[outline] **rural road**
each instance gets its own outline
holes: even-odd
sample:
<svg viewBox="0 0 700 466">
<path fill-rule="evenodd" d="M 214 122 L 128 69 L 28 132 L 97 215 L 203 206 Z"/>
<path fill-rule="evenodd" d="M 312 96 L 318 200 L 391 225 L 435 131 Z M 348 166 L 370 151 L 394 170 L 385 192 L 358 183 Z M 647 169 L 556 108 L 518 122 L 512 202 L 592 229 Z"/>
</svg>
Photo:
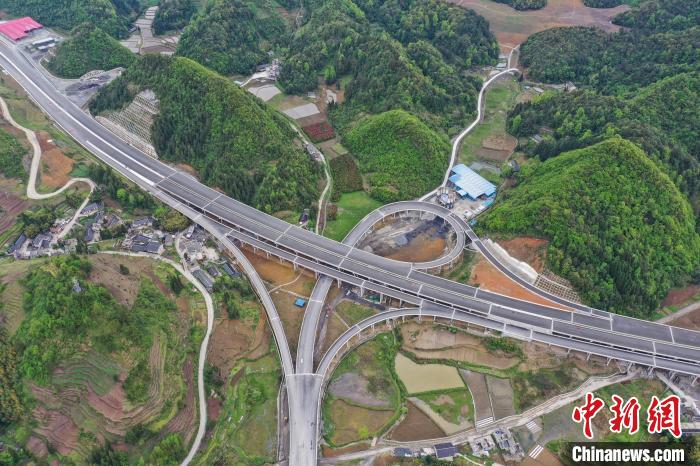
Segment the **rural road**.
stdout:
<svg viewBox="0 0 700 466">
<path fill-rule="evenodd" d="M 60 194 L 72 185 L 78 182 L 83 182 L 89 185 L 91 191 L 78 208 L 70 221 L 57 236 L 61 238 L 68 234 L 79 217 L 82 210 L 88 203 L 91 195 L 95 188 L 95 183 L 91 180 L 87 178 L 73 178 L 67 182 L 64 186 L 51 193 L 38 193 L 36 190 L 36 181 L 41 160 L 42 152 L 38 139 L 35 132 L 18 124 L 14 119 L 11 114 L 5 100 L 0 97 L 0 106 L 3 118 L 11 125 L 24 133 L 32 148 L 32 157 L 27 185 L 27 198 L 35 200 L 40 200 L 47 199 Z"/>
</svg>

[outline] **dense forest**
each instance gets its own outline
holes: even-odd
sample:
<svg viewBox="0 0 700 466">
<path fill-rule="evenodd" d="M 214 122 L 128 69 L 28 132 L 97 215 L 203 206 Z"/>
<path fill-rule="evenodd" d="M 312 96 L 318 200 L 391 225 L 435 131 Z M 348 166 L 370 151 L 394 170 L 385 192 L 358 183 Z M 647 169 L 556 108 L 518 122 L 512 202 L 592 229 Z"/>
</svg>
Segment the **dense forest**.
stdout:
<svg viewBox="0 0 700 466">
<path fill-rule="evenodd" d="M 620 5 L 627 2 L 623 0 L 583 0 L 584 5 L 593 8 L 612 8 Z"/>
<path fill-rule="evenodd" d="M 640 145 L 648 155 L 657 162 L 689 197 L 696 213 L 700 212 L 700 147 L 697 142 L 700 137 L 700 121 L 698 110 L 700 99 L 700 73 L 696 72 L 671 77 L 649 86 L 630 99 L 600 95 L 591 90 L 583 90 L 572 93 L 548 94 L 529 103 L 518 104 L 508 115 L 508 124 L 511 133 L 517 136 L 529 136 L 539 133 L 541 128 L 550 128 L 551 132 L 544 133 L 544 140 L 537 145 L 530 143 L 525 149 L 526 153 L 545 160 L 565 151 L 586 146 L 618 134 Z"/>
<path fill-rule="evenodd" d="M 349 132 L 343 138 L 343 142 L 358 159 L 361 172 L 368 174 L 369 192 L 371 196 L 383 202 L 390 202 L 415 198 L 429 191 L 440 183 L 447 166 L 450 147 L 447 138 L 430 129 L 416 117 L 402 110 L 394 110 L 363 119 Z"/>
<path fill-rule="evenodd" d="M 91 103 L 92 114 L 126 105 L 140 89 L 153 89 L 160 101 L 160 111 L 152 128 L 154 146 L 162 159 L 188 163 L 197 170 L 206 184 L 219 187 L 232 197 L 268 212 L 284 210 L 299 210 L 314 202 L 318 195 L 319 166 L 294 143 L 295 135 L 286 119 L 229 80 L 186 58 L 146 55 L 131 66 L 117 79 L 104 88 Z"/>
<path fill-rule="evenodd" d="M 255 66 L 269 60 L 267 52 L 288 41 L 289 32 L 286 22 L 277 12 L 278 5 L 272 0 L 252 3 L 242 0 L 216 0 L 209 3 L 204 10 L 186 27 L 178 45 L 177 54 L 190 58 L 222 74 L 248 74 L 255 70 Z"/>
<path fill-rule="evenodd" d="M 323 2 L 311 2 L 307 7 L 310 12 L 304 25 L 295 33 L 283 65 L 280 82 L 287 92 L 298 93 L 316 88 L 319 74 L 330 84 L 341 82 L 346 86 L 345 103 L 332 111 L 333 122 L 341 132 L 361 113 L 376 113 L 401 108 L 418 116 L 432 127 L 454 132 L 472 117 L 480 81 L 468 73 L 469 67 L 493 62 L 498 54 L 498 48 L 485 20 L 472 11 L 435 0 L 396 1 L 330 0 Z"/>
<path fill-rule="evenodd" d="M 184 28 L 188 23 L 193 14 L 196 12 L 196 6 L 193 0 L 163 0 L 160 3 L 152 24 L 153 29 L 155 34 L 159 35 L 167 32 Z"/>
<path fill-rule="evenodd" d="M 127 37 L 130 24 L 139 14 L 143 6 L 141 1 L 135 0 L 0 0 L 0 9 L 5 10 L 15 16 L 30 16 L 46 26 L 60 28 L 68 31 L 81 24 L 88 22 L 98 27 L 112 36 L 118 38 Z"/>
<path fill-rule="evenodd" d="M 47 66 L 52 73 L 62 78 L 78 78 L 90 70 L 108 70 L 118 67 L 128 67 L 135 59 L 135 55 L 116 40 L 92 24 L 86 23 L 75 28 L 68 39 L 59 45 L 54 56 L 48 61 Z"/>
<path fill-rule="evenodd" d="M 27 175 L 22 163 L 22 159 L 28 152 L 13 135 L 4 129 L 0 128 L 0 173 L 7 178 L 12 178 L 25 179 Z"/>
<path fill-rule="evenodd" d="M 700 50 L 697 46 L 700 41 L 700 2 L 687 2 L 683 0 L 650 0 L 641 6 L 615 18 L 615 22 L 628 28 L 616 33 L 608 34 L 596 29 L 583 27 L 555 28 L 532 35 L 521 47 L 520 61 L 533 79 L 545 82 L 563 82 L 569 80 L 581 85 L 587 85 L 605 94 L 624 94 L 675 74 L 700 70 Z"/>
<path fill-rule="evenodd" d="M 547 0 L 492 0 L 498 3 L 506 4 L 512 7 L 517 10 L 532 10 L 544 8 L 547 4 Z"/>
<path fill-rule="evenodd" d="M 700 266 L 700 238 L 695 230 L 695 221 L 687 201 L 672 182 L 635 144 L 616 137 L 589 147 L 565 153 L 541 163 L 535 162 L 523 165 L 516 187 L 504 192 L 501 199 L 479 222 L 482 227 L 491 231 L 513 234 L 529 234 L 550 238 L 547 261 L 552 270 L 569 279 L 587 302 L 601 308 L 648 318 L 672 286 L 682 284 Z"/>
</svg>

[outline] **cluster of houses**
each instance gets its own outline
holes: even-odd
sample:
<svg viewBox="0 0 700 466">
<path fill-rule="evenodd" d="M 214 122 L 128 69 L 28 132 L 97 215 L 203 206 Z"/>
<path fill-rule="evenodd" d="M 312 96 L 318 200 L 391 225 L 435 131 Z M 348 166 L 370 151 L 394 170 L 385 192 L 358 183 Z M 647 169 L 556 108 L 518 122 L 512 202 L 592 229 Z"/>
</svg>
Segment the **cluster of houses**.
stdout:
<svg viewBox="0 0 700 466">
<path fill-rule="evenodd" d="M 483 457 L 489 456 L 491 450 L 498 448 L 506 461 L 520 461 L 524 458 L 525 453 L 520 445 L 509 430 L 505 428 L 497 428 L 488 434 L 470 439 L 469 443 L 473 454 L 476 456 Z"/>
<path fill-rule="evenodd" d="M 147 216 L 133 221 L 121 244 L 122 248 L 132 252 L 140 253 L 163 254 L 165 247 L 173 245 L 173 236 L 169 233 L 154 228 L 155 220 L 152 216 Z"/>
<path fill-rule="evenodd" d="M 124 224 L 123 220 L 117 215 L 113 213 L 105 214 L 103 204 L 99 203 L 91 203 L 84 207 L 80 213 L 80 217 L 94 217 L 87 220 L 84 224 L 85 228 L 84 241 L 89 244 L 100 241 L 103 235 L 102 232 L 108 230 L 112 232 L 117 228 Z"/>
</svg>

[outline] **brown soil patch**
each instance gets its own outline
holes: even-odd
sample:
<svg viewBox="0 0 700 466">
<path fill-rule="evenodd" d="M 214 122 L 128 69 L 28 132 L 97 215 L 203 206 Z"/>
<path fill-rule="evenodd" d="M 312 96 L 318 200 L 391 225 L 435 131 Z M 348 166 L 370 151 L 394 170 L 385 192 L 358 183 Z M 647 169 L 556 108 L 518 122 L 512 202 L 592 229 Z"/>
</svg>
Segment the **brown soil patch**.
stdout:
<svg viewBox="0 0 700 466">
<path fill-rule="evenodd" d="M 566 308 L 550 301 L 524 288 L 504 275 L 486 260 L 483 256 L 479 256 L 477 262 L 472 269 L 469 283 L 480 287 L 490 291 L 516 298 L 549 306 L 561 308 Z"/>
<path fill-rule="evenodd" d="M 17 216 L 22 212 L 26 210 L 30 207 L 31 203 L 30 201 L 22 199 L 11 192 L 10 189 L 6 189 L 4 185 L 16 187 L 16 183 L 8 181 L 0 184 L 0 234 L 15 224 Z M 15 238 L 11 238 L 13 241 Z"/>
<path fill-rule="evenodd" d="M 388 439 L 399 441 L 417 441 L 425 439 L 438 438 L 444 436 L 443 431 L 424 413 L 412 403 L 408 400 L 407 405 L 408 410 L 406 415 L 403 419 L 388 435 Z"/>
<path fill-rule="evenodd" d="M 563 464 L 557 456 L 547 449 L 545 448 L 535 459 L 527 455 L 524 460 L 520 464 L 520 466 L 563 466 Z"/>
<path fill-rule="evenodd" d="M 322 333 L 323 339 L 319 341 L 320 350 L 319 355 L 324 355 L 333 342 L 343 334 L 348 328 L 338 315 L 334 312 L 331 312 L 326 322 L 325 334 Z"/>
<path fill-rule="evenodd" d="M 41 184 L 45 187 L 54 189 L 59 188 L 66 184 L 70 179 L 69 175 L 73 168 L 74 161 L 63 153 L 51 140 L 50 134 L 44 131 L 38 131 L 37 136 L 42 150 L 41 167 Z"/>
<path fill-rule="evenodd" d="M 403 338 L 403 349 L 410 352 L 420 359 L 439 359 L 452 360 L 501 369 L 506 369 L 516 365 L 521 361 L 516 357 L 505 357 L 491 353 L 483 346 L 483 340 L 475 336 L 462 332 L 452 333 L 446 327 L 436 326 L 431 322 L 422 325 L 414 322 L 400 326 Z"/>
<path fill-rule="evenodd" d="M 45 458 L 48 454 L 48 449 L 44 441 L 32 435 L 28 440 L 26 446 L 27 450 L 31 452 L 35 456 L 39 458 Z"/>
<path fill-rule="evenodd" d="M 187 386 L 187 392 L 184 401 L 184 406 L 178 412 L 175 417 L 170 420 L 166 426 L 167 432 L 177 432 L 181 433 L 184 439 L 184 443 L 188 444 L 195 432 L 195 428 L 197 419 L 197 408 L 195 404 L 195 397 L 194 374 L 192 358 L 188 357 L 183 366 L 183 373 Z"/>
<path fill-rule="evenodd" d="M 217 319 L 212 333 L 209 354 L 208 352 L 207 359 L 211 364 L 218 368 L 221 377 L 226 378 L 235 365 L 237 360 L 251 350 L 254 339 L 255 331 L 250 325 L 240 320 L 231 320 L 224 318 L 222 319 Z M 264 325 L 263 316 L 258 325 Z"/>
<path fill-rule="evenodd" d="M 519 260 L 527 263 L 537 271 L 542 273 L 546 256 L 546 250 L 548 245 L 548 241 L 544 239 L 531 237 L 517 237 L 506 240 L 498 240 L 497 243 L 501 246 L 513 257 Z"/>
<path fill-rule="evenodd" d="M 212 421 L 217 421 L 221 413 L 222 405 L 221 401 L 218 398 L 210 397 L 207 400 L 207 407 L 208 419 Z"/>
<path fill-rule="evenodd" d="M 695 330 L 700 329 L 700 308 L 679 317 L 668 322 L 667 323 L 671 325 L 688 329 Z"/>
<path fill-rule="evenodd" d="M 670 290 L 668 294 L 661 303 L 661 307 L 672 306 L 679 306 L 684 304 L 692 299 L 696 295 L 700 294 L 700 285 L 692 285 L 682 288 L 678 288 Z"/>
<path fill-rule="evenodd" d="M 305 311 L 305 307 L 301 308 L 293 304 L 298 296 L 282 291 L 276 291 L 270 294 L 279 315 L 289 342 L 290 349 L 294 355 L 298 344 L 299 334 Z"/>
<path fill-rule="evenodd" d="M 506 150 L 487 149 L 482 147 L 474 151 L 479 158 L 499 162 L 504 162 L 512 153 L 512 151 Z"/>
<path fill-rule="evenodd" d="M 471 9 L 488 20 L 491 29 L 505 53 L 509 52 L 510 48 L 522 43 L 532 34 L 550 28 L 562 26 L 595 26 L 610 32 L 620 29 L 611 23 L 611 19 L 619 13 L 627 10 L 629 6 L 620 6 L 615 8 L 603 9 L 587 8 L 581 0 L 548 0 L 546 7 L 539 10 L 517 11 L 507 5 L 494 2 L 490 0 L 448 0 L 452 3 Z"/>
<path fill-rule="evenodd" d="M 488 137 L 482 141 L 482 148 L 500 151 L 514 151 L 517 145 L 517 139 L 511 135 L 505 134 L 500 135 L 492 135 Z"/>
<path fill-rule="evenodd" d="M 154 261 L 148 258 L 113 255 L 99 254 L 91 256 L 90 260 L 92 267 L 89 278 L 93 282 L 105 286 L 115 299 L 123 305 L 130 306 L 135 302 L 141 279 L 148 278 L 168 296 L 172 296 L 170 291 L 153 272 Z M 119 272 L 119 264 L 125 265 L 129 270 L 129 275 L 124 275 Z"/>
<path fill-rule="evenodd" d="M 48 410 L 43 407 L 38 407 L 33 410 L 32 415 L 38 426 L 34 431 L 40 436 L 45 438 L 56 450 L 60 454 L 66 456 L 71 454 L 77 448 L 79 429 L 68 416 L 58 411 Z"/>
<path fill-rule="evenodd" d="M 295 271 L 290 263 L 282 263 L 271 256 L 269 259 L 262 255 L 255 254 L 252 250 L 246 247 L 242 250 L 263 280 L 275 286 L 283 285 L 292 281 L 297 277 L 300 272 L 307 277 L 313 277 L 313 273 L 299 270 Z"/>
<path fill-rule="evenodd" d="M 442 257 L 445 253 L 445 249 L 447 245 L 446 239 L 441 237 L 435 238 L 431 238 L 424 235 L 419 235 L 405 246 L 401 247 L 393 253 L 386 256 L 391 259 L 410 262 L 425 262 L 434 260 Z"/>
</svg>

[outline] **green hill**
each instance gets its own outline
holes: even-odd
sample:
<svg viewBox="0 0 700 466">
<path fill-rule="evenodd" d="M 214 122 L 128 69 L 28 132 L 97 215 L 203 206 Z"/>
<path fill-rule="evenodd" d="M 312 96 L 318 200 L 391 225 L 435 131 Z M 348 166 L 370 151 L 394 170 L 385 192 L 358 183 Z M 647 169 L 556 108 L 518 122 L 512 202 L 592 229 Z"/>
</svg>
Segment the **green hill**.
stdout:
<svg viewBox="0 0 700 466">
<path fill-rule="evenodd" d="M 509 114 L 508 119 L 510 131 L 517 136 L 530 136 L 539 132 L 541 127 L 547 127 L 553 130 L 541 144 L 526 146 L 526 152 L 544 160 L 566 151 L 599 142 L 613 134 L 619 134 L 625 138 L 640 145 L 648 156 L 657 161 L 673 180 L 690 199 L 696 214 L 700 212 L 700 147 L 697 143 L 700 137 L 700 72 L 680 74 L 660 81 L 642 89 L 630 99 L 599 95 L 589 90 L 578 92 L 547 95 L 534 101 L 517 105 Z"/>
<path fill-rule="evenodd" d="M 269 60 L 267 51 L 276 48 L 273 46 L 286 43 L 289 35 L 285 21 L 278 12 L 279 5 L 272 0 L 267 0 L 254 3 L 241 0 L 216 0 L 208 4 L 205 10 L 194 19 L 185 29 L 178 44 L 177 54 L 190 58 L 222 74 L 247 74 L 255 71 L 255 66 Z"/>
<path fill-rule="evenodd" d="M 371 196 L 383 202 L 389 202 L 415 198 L 429 191 L 440 183 L 447 167 L 450 148 L 447 138 L 430 129 L 416 117 L 402 110 L 393 110 L 361 120 L 343 139 L 343 143 L 359 161 L 361 173 L 368 174 Z"/>
<path fill-rule="evenodd" d="M 480 80 L 470 72 L 470 67 L 494 62 L 498 54 L 498 47 L 486 21 L 472 11 L 435 0 L 418 0 L 407 2 L 391 0 L 328 0 L 304 5 L 309 12 L 307 21 L 295 32 L 283 64 L 279 81 L 288 93 L 300 93 L 317 88 L 320 75 L 329 84 L 336 84 L 345 90 L 345 102 L 331 112 L 334 125 L 341 132 L 365 113 L 377 113 L 399 108 L 417 115 L 430 126 L 454 133 L 473 116 Z"/>
<path fill-rule="evenodd" d="M 154 147 L 163 160 L 188 163 L 197 170 L 206 184 L 219 187 L 232 197 L 268 212 L 287 210 L 300 210 L 314 203 L 318 195 L 317 183 L 321 169 L 295 142 L 295 134 L 286 119 L 228 79 L 186 58 L 146 55 L 131 66 L 117 79 L 104 88 L 91 103 L 90 110 L 94 114 L 126 105 L 140 89 L 153 89 L 160 101 L 160 111 L 152 128 Z"/>
<path fill-rule="evenodd" d="M 565 153 L 542 163 L 536 162 L 524 165 L 515 187 L 504 192 L 501 199 L 480 222 L 480 229 L 492 232 L 510 234 L 528 234 L 547 238 L 551 241 L 548 249 L 547 260 L 549 268 L 570 280 L 588 303 L 612 311 L 649 317 L 672 286 L 681 285 L 700 265 L 700 238 L 695 231 L 695 221 L 688 203 L 672 182 L 644 153 L 639 147 L 621 138 L 614 138 L 586 148 Z"/>
<path fill-rule="evenodd" d="M 86 23 L 75 28 L 71 33 L 71 37 L 59 45 L 55 55 L 47 64 L 48 69 L 57 76 L 65 78 L 77 78 L 89 71 L 96 70 L 108 70 L 118 67 L 127 67 L 136 59 L 135 55 L 110 36 L 94 25 Z"/>
<path fill-rule="evenodd" d="M 0 0 L 0 9 L 5 10 L 15 16 L 30 16 L 46 26 L 59 28 L 68 31 L 81 24 L 88 22 L 95 25 L 114 37 L 122 38 L 127 36 L 130 23 L 138 16 L 142 8 L 142 3 L 138 0 Z"/>
<path fill-rule="evenodd" d="M 153 25 L 154 33 L 158 35 L 169 31 L 181 29 L 185 27 L 196 10 L 196 6 L 193 0 L 162 0 L 154 18 Z"/>
</svg>

